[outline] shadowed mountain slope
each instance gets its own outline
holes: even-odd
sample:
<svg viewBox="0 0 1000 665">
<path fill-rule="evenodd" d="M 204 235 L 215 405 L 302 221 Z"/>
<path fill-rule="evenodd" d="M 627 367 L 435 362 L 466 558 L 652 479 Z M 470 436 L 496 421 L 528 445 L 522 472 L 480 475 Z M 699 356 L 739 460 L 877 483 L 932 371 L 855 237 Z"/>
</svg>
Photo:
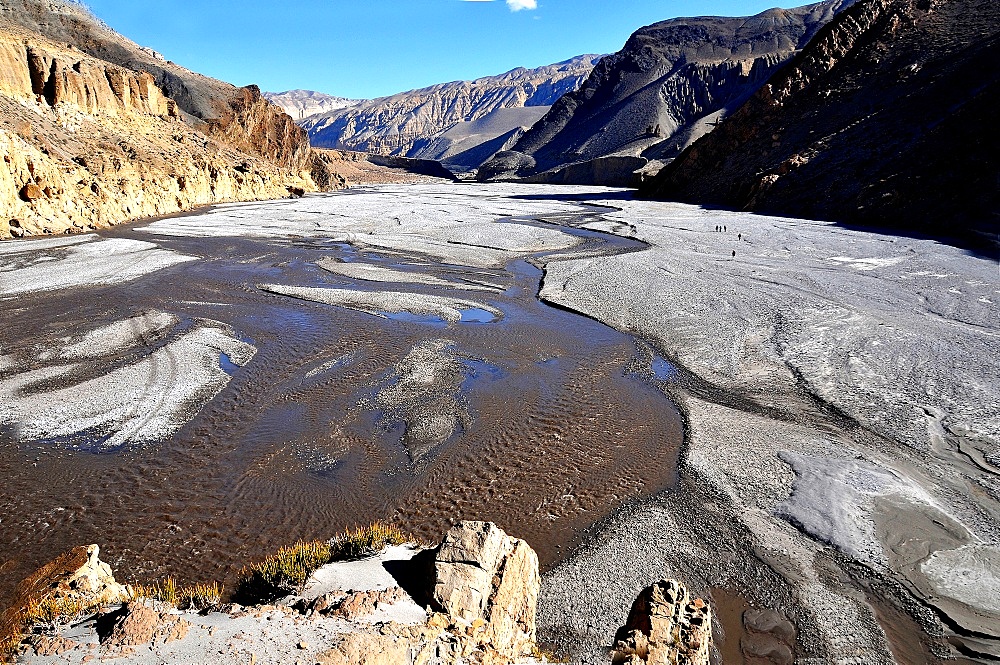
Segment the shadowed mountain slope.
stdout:
<svg viewBox="0 0 1000 665">
<path fill-rule="evenodd" d="M 864 0 L 839 16 L 787 67 L 777 74 L 740 109 L 661 172 L 644 190 L 649 196 L 872 226 L 888 226 L 940 235 L 978 230 L 996 233 L 1000 208 L 1000 134 L 993 128 L 1000 99 L 1000 71 L 996 66 L 996 53 L 1000 45 L 1000 5 L 992 0 Z"/>
</svg>

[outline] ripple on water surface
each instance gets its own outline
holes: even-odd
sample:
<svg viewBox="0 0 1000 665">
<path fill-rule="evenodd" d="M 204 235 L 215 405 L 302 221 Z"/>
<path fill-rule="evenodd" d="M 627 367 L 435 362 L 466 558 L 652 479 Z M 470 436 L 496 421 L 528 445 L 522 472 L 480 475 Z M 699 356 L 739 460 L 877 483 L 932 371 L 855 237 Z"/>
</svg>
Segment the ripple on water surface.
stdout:
<svg viewBox="0 0 1000 665">
<path fill-rule="evenodd" d="M 503 283 L 507 290 L 489 294 L 488 305 L 502 311 L 502 324 L 491 310 L 463 306 L 455 323 L 403 313 L 384 318 L 328 304 L 280 296 L 255 288 L 255 283 L 270 282 L 309 288 L 329 288 L 331 276 L 314 267 L 324 257 L 369 262 L 372 257 L 326 243 L 291 245 L 259 239 L 177 237 L 159 241 L 163 248 L 204 257 L 123 285 L 26 295 L 23 307 L 7 316 L 0 340 L 4 353 L 22 357 L 39 341 L 52 341 L 154 309 L 192 321 L 219 320 L 258 349 L 251 362 L 239 367 L 228 353 L 215 353 L 211 363 L 225 372 L 225 387 L 163 442 L 130 446 L 112 455 L 86 455 L 56 444 L 18 440 L 16 428 L 0 430 L 0 502 L 5 539 L 0 544 L 0 596 L 8 597 L 15 582 L 56 553 L 77 544 L 96 542 L 127 580 L 152 580 L 169 574 L 186 581 L 231 580 L 243 563 L 299 538 L 324 538 L 344 527 L 374 519 L 395 519 L 425 538 L 438 538 L 455 519 L 489 519 L 534 545 L 545 566 L 565 555 L 587 528 L 623 502 L 658 491 L 674 482 L 682 430 L 680 416 L 651 381 L 636 381 L 626 373 L 637 355 L 634 340 L 589 319 L 544 305 L 536 299 L 540 271 L 522 261 L 484 276 L 483 270 L 428 264 L 426 257 L 392 256 L 392 264 L 444 278 Z M 440 401 L 467 414 L 456 431 L 417 465 L 404 443 L 405 429 L 382 412 L 371 397 L 415 347 L 430 339 L 446 338 L 460 368 L 452 399 Z M 425 296 L 456 296 L 438 286 L 413 284 L 404 287 Z M 651 369 L 658 379 L 670 378 L 669 363 L 656 358 Z M 381 286 L 357 280 L 351 289 L 375 292 Z"/>
</svg>

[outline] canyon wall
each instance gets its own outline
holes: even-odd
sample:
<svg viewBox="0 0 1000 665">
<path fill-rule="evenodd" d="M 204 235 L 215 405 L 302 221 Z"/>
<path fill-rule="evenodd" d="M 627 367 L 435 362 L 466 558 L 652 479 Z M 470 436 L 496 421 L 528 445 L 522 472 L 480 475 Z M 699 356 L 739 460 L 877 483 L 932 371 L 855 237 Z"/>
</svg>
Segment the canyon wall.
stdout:
<svg viewBox="0 0 1000 665">
<path fill-rule="evenodd" d="M 805 50 L 714 131 L 692 146 L 650 182 L 644 192 L 652 197 L 871 226 L 888 226 L 938 234 L 997 233 L 1000 204 L 1000 138 L 991 129 L 1000 99 L 1000 75 L 993 61 L 1000 41 L 1000 5 L 986 0 L 863 0 L 843 13 L 813 40 Z"/>
</svg>

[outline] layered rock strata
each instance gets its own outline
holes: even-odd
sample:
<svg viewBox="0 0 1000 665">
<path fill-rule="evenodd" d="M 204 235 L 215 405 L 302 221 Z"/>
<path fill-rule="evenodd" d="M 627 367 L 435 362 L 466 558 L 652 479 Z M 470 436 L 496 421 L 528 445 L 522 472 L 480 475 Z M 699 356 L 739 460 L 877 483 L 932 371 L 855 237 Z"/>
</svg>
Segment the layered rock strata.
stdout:
<svg viewBox="0 0 1000 665">
<path fill-rule="evenodd" d="M 271 161 L 284 168 L 296 171 L 308 168 L 309 138 L 281 108 L 264 99 L 256 87 L 238 88 L 228 83 L 197 74 L 168 60 L 151 49 L 138 45 L 115 32 L 91 14 L 83 4 L 69 0 L 0 0 L 0 23 L 21 27 L 31 34 L 70 48 L 78 57 L 81 53 L 131 71 L 148 73 L 164 95 L 175 101 L 179 113 L 190 124 L 242 152 Z"/>
</svg>

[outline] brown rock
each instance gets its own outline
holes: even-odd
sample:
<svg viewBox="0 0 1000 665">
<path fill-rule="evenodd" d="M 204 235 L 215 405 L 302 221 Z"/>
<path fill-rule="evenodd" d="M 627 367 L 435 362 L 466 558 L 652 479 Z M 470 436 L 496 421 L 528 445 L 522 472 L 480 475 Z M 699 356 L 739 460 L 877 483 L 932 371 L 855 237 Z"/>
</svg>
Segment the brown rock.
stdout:
<svg viewBox="0 0 1000 665">
<path fill-rule="evenodd" d="M 406 595 L 404 591 L 397 587 L 388 589 L 349 593 L 331 608 L 322 613 L 340 616 L 352 621 L 362 616 L 366 616 L 375 612 L 381 604 L 390 604 L 404 599 Z"/>
<path fill-rule="evenodd" d="M 318 665 L 394 665 L 416 662 L 412 657 L 413 649 L 409 640 L 385 635 L 362 632 L 348 633 L 337 646 L 321 654 L 318 659 Z"/>
<path fill-rule="evenodd" d="M 34 183 L 28 183 L 20 190 L 20 195 L 23 200 L 30 202 L 42 198 L 44 194 L 41 188 Z"/>
<path fill-rule="evenodd" d="M 433 600 L 435 606 L 457 623 L 470 624 L 481 620 L 485 628 L 482 638 L 501 656 L 514 659 L 531 652 L 535 639 L 536 604 L 540 583 L 537 555 L 524 541 L 510 537 L 494 524 L 483 522 L 461 522 L 450 530 L 436 552 Z"/>
<path fill-rule="evenodd" d="M 157 609 L 139 602 L 130 602 L 106 618 L 113 621 L 111 629 L 104 634 L 101 643 L 105 650 L 121 650 L 127 647 L 150 644 L 158 640 L 169 642 L 184 638 L 192 624 L 178 616 L 166 611 Z"/>
<path fill-rule="evenodd" d="M 32 649 L 36 655 L 43 656 L 57 656 L 80 646 L 78 642 L 59 636 L 54 636 L 39 635 L 31 637 L 30 644 Z"/>
<path fill-rule="evenodd" d="M 644 590 L 635 601 L 625 625 L 617 632 L 612 658 L 613 664 L 682 665 L 708 665 L 711 640 L 711 609 L 702 599 L 690 599 L 687 589 L 679 582 L 672 580 L 663 580 Z"/>
</svg>

